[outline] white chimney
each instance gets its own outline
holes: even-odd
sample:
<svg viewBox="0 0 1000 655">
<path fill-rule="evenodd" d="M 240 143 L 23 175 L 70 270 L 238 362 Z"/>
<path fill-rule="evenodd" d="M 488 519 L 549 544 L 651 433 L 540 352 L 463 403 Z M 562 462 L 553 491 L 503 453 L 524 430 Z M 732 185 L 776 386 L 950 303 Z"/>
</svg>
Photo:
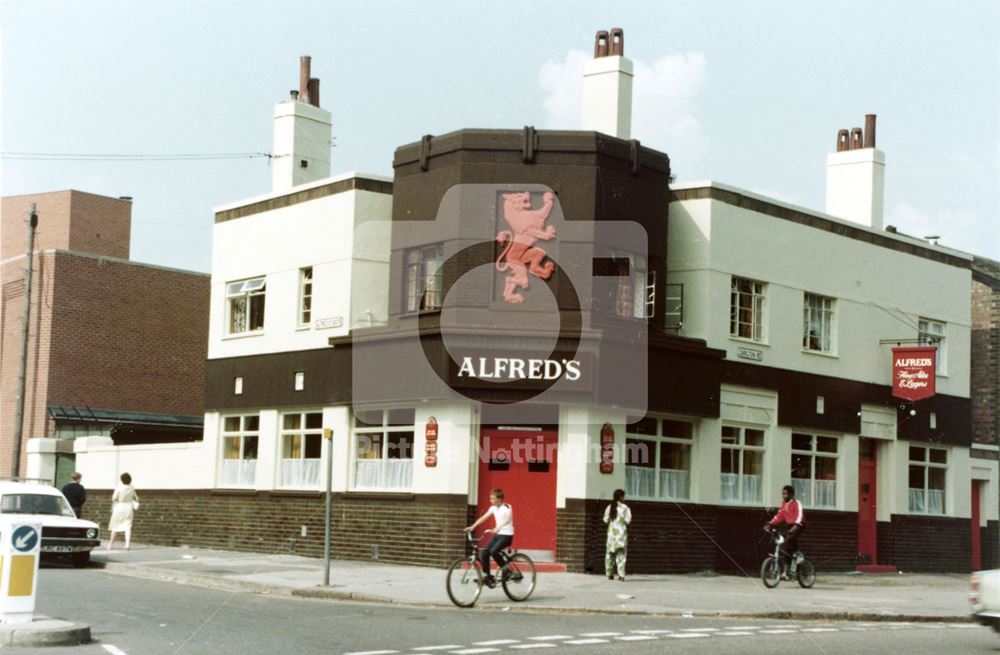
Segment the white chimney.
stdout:
<svg viewBox="0 0 1000 655">
<path fill-rule="evenodd" d="M 623 30 L 614 27 L 610 32 L 600 31 L 596 33 L 594 59 L 587 61 L 584 70 L 583 107 L 582 115 L 583 129 L 596 131 L 624 139 L 631 139 L 632 82 L 633 78 L 633 62 L 623 56 Z"/>
<path fill-rule="evenodd" d="M 865 121 L 865 129 L 839 130 L 837 140 L 837 151 L 827 155 L 826 213 L 836 217 L 852 221 L 879 230 L 883 230 L 885 153 L 875 148 L 875 114 L 867 114 Z"/>
<path fill-rule="evenodd" d="M 272 169 L 272 190 L 276 192 L 285 190 L 330 176 L 330 151 L 332 131 L 331 113 L 319 107 L 319 80 L 310 76 L 311 57 L 303 56 L 300 60 L 300 87 L 298 91 L 292 91 L 290 99 L 276 104 L 274 114 L 274 136 L 271 165 Z"/>
</svg>

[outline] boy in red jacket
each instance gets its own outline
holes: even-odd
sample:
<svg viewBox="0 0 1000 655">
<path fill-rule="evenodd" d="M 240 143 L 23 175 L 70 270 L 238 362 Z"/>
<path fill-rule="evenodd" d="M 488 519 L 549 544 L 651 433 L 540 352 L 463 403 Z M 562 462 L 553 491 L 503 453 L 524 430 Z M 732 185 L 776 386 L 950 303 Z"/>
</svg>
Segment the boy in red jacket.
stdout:
<svg viewBox="0 0 1000 655">
<path fill-rule="evenodd" d="M 794 498 L 795 492 L 793 486 L 787 485 L 782 488 L 782 502 L 775 517 L 765 527 L 765 531 L 777 527 L 785 530 L 785 541 L 782 545 L 781 554 L 783 576 L 786 580 L 790 578 L 788 566 L 791 557 L 798 549 L 798 540 L 804 528 L 804 514 L 800 502 Z"/>
</svg>

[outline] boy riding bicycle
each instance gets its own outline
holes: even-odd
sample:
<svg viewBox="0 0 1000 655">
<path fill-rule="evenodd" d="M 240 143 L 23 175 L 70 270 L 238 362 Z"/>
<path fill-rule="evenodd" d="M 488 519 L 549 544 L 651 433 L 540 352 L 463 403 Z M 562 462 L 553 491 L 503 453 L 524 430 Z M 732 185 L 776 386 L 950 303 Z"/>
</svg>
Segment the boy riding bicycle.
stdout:
<svg viewBox="0 0 1000 655">
<path fill-rule="evenodd" d="M 508 574 L 503 568 L 505 562 L 501 555 L 502 551 L 512 545 L 514 530 L 511 505 L 504 503 L 504 491 L 498 487 L 491 491 L 490 496 L 491 508 L 471 525 L 465 528 L 466 532 L 471 532 L 490 517 L 494 518 L 495 524 L 494 528 L 484 532 L 488 534 L 494 534 L 486 546 L 480 550 L 479 557 L 484 575 L 484 583 L 490 587 L 495 586 L 496 582 L 490 571 L 490 558 L 497 562 L 497 566 L 503 571 L 503 576 Z"/>
</svg>

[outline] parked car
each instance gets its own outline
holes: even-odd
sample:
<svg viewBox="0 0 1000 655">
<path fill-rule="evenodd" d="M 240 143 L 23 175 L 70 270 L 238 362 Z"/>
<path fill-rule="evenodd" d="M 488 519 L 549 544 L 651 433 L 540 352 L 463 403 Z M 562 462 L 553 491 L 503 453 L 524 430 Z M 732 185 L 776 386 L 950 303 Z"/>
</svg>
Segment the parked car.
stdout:
<svg viewBox="0 0 1000 655">
<path fill-rule="evenodd" d="M 972 606 L 972 614 L 980 624 L 991 626 L 995 631 L 1000 632 L 1000 569 L 995 570 L 981 571 L 973 574 L 970 581 L 970 602 Z"/>
<path fill-rule="evenodd" d="M 78 519 L 61 491 L 45 484 L 0 481 L 0 514 L 40 523 L 42 527 L 41 542 L 42 559 L 68 558 L 74 566 L 81 567 L 89 563 L 91 550 L 100 545 L 99 527 L 95 522 Z"/>
</svg>

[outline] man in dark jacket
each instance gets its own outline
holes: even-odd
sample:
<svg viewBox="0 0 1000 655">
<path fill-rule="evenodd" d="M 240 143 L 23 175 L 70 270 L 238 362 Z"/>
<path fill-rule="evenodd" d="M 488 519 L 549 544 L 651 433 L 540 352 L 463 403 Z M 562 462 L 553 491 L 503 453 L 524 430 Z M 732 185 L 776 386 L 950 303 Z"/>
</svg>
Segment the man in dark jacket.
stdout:
<svg viewBox="0 0 1000 655">
<path fill-rule="evenodd" d="M 81 518 L 82 507 L 86 500 L 86 490 L 80 482 L 82 477 L 80 473 L 74 472 L 71 476 L 71 482 L 66 484 L 61 490 L 75 513 L 77 518 Z"/>
</svg>

